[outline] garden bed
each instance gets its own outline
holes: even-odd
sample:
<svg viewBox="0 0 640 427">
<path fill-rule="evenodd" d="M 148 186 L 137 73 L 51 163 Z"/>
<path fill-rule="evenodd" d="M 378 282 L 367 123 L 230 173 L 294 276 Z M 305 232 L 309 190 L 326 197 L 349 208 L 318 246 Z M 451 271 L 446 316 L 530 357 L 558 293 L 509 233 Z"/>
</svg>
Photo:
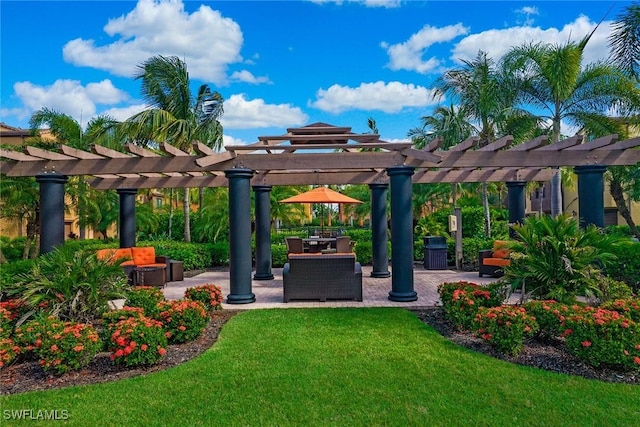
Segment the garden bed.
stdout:
<svg viewBox="0 0 640 427">
<path fill-rule="evenodd" d="M 155 366 L 130 368 L 114 365 L 109 359 L 109 353 L 101 353 L 85 368 L 79 371 L 58 375 L 48 373 L 35 362 L 17 363 L 3 368 L 0 374 L 0 394 L 14 394 L 29 391 L 51 389 L 86 384 L 106 382 L 156 372 L 185 362 L 199 355 L 214 344 L 223 325 L 239 311 L 236 310 L 214 311 L 203 335 L 194 341 L 178 345 L 170 345 L 164 358 Z M 490 345 L 470 332 L 458 332 L 445 317 L 440 307 L 412 310 L 422 321 L 431 326 L 446 338 L 459 345 L 472 350 L 513 363 L 540 368 L 545 370 L 609 382 L 623 383 L 640 385 L 640 372 L 615 370 L 604 367 L 595 368 L 581 362 L 568 352 L 561 341 L 540 342 L 533 340 L 525 341 L 524 350 L 514 357 L 498 354 Z"/>
</svg>

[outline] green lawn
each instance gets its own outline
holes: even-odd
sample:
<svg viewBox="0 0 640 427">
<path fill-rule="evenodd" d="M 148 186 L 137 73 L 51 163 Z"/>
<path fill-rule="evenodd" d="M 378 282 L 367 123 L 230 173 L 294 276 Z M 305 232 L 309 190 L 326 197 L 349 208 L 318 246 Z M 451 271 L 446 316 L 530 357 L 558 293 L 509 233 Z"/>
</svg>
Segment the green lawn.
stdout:
<svg viewBox="0 0 640 427">
<path fill-rule="evenodd" d="M 133 426 L 325 425 L 348 426 L 392 425 L 449 426 L 455 425 L 518 426 L 637 426 L 640 419 L 640 387 L 597 382 L 514 365 L 472 352 L 450 343 L 408 311 L 401 309 L 329 309 L 290 309 L 250 310 L 234 316 L 224 327 L 217 343 L 203 355 L 181 366 L 146 376 L 109 383 L 4 397 L 0 399 L 3 417 L 1 425 L 7 425 L 7 411 L 18 409 L 67 410 L 70 425 Z"/>
</svg>

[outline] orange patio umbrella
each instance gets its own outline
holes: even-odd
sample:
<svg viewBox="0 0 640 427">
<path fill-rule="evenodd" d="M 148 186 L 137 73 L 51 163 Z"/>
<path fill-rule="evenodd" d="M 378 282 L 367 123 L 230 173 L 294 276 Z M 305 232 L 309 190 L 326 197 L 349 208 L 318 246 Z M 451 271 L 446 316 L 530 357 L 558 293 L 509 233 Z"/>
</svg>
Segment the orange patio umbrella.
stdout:
<svg viewBox="0 0 640 427">
<path fill-rule="evenodd" d="M 333 190 L 327 187 L 318 187 L 309 191 L 301 193 L 291 197 L 281 200 L 280 203 L 307 203 L 336 204 L 353 203 L 358 204 L 363 202 Z M 323 233 L 323 219 L 321 216 L 321 229 Z"/>
</svg>

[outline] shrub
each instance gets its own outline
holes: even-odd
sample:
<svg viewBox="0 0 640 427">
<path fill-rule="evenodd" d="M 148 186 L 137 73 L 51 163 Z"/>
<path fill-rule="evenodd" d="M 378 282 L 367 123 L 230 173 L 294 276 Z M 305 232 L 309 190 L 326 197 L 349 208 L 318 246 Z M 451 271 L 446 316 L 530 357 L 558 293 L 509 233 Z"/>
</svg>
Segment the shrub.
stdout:
<svg viewBox="0 0 640 427">
<path fill-rule="evenodd" d="M 523 349 L 523 343 L 525 338 L 533 335 L 538 328 L 535 317 L 529 315 L 524 307 L 510 306 L 503 306 L 487 308 L 483 307 L 479 309 L 475 319 L 478 335 L 487 341 L 499 352 L 515 356 Z"/>
<path fill-rule="evenodd" d="M 283 267 L 287 260 L 287 249 L 286 245 L 282 244 L 271 244 L 272 258 L 272 267 Z"/>
<path fill-rule="evenodd" d="M 159 241 L 142 241 L 137 244 L 140 246 L 154 246 L 156 254 L 166 256 L 172 259 L 183 261 L 184 270 L 201 270 L 212 266 L 212 248 L 217 246 L 207 244 L 179 242 L 168 240 L 163 240 Z M 228 254 L 226 254 L 225 259 L 228 259 Z"/>
<path fill-rule="evenodd" d="M 26 260 L 21 260 L 7 263 L 2 265 L 0 269 L 0 294 L 3 294 L 2 298 L 4 299 L 7 293 L 14 291 L 16 278 L 21 275 L 28 274 L 33 268 L 36 261 L 33 259 L 28 259 Z"/>
<path fill-rule="evenodd" d="M 599 295 L 599 301 L 602 303 L 613 300 L 630 298 L 634 297 L 632 288 L 626 283 L 624 281 L 616 280 L 608 276 L 602 276 L 598 283 Z"/>
<path fill-rule="evenodd" d="M 166 353 L 167 339 L 161 322 L 143 316 L 141 317 L 132 317 L 119 321 L 114 325 L 113 330 L 108 343 L 108 348 L 111 354 L 110 357 L 114 363 L 129 366 L 152 365 L 158 362 Z"/>
<path fill-rule="evenodd" d="M 16 326 L 17 322 L 21 320 L 21 319 L 29 310 L 29 309 L 24 299 L 14 298 L 16 299 L 11 299 L 0 302 L 0 308 L 2 308 L 9 311 L 10 315 L 11 325 L 12 328 Z"/>
<path fill-rule="evenodd" d="M 176 301 L 166 301 L 158 304 L 160 311 L 160 319 L 163 323 L 165 332 L 170 343 L 182 343 L 191 341 L 200 336 L 204 330 L 208 318 L 205 310 L 203 304 L 197 301 L 182 300 Z"/>
<path fill-rule="evenodd" d="M 0 337 L 0 368 L 1 368 L 12 363 L 20 353 L 21 351 L 20 347 L 14 343 L 13 339 L 6 337 Z"/>
<path fill-rule="evenodd" d="M 603 309 L 616 311 L 630 318 L 636 322 L 640 323 L 640 299 L 630 299 L 619 299 L 605 303 L 599 307 Z"/>
<path fill-rule="evenodd" d="M 617 262 L 614 268 L 606 269 L 607 275 L 617 280 L 623 281 L 632 288 L 636 294 L 640 294 L 640 241 L 626 245 L 619 246 L 613 248 L 612 252 L 617 258 Z"/>
<path fill-rule="evenodd" d="M 108 349 L 108 345 L 111 335 L 115 330 L 115 326 L 119 321 L 131 318 L 139 319 L 144 317 L 144 309 L 140 307 L 135 307 L 125 306 L 121 309 L 113 310 L 103 313 L 103 327 L 100 333 L 101 338 L 106 348 Z"/>
<path fill-rule="evenodd" d="M 558 337 L 562 335 L 565 330 L 565 321 L 566 317 L 575 313 L 568 305 L 551 300 L 533 300 L 524 304 L 524 307 L 529 314 L 535 317 L 539 327 L 537 332 L 539 337 L 544 339 Z"/>
<path fill-rule="evenodd" d="M 22 237 L 10 238 L 6 236 L 0 236 L 0 249 L 5 258 L 9 263 L 20 260 L 23 258 L 27 237 Z"/>
<path fill-rule="evenodd" d="M 612 248 L 624 242 L 619 236 L 602 234 L 596 227 L 592 225 L 583 230 L 579 226 L 576 219 L 568 215 L 562 215 L 555 217 L 545 215 L 539 218 L 535 217 L 527 217 L 522 224 L 516 224 L 512 226 L 517 236 L 517 240 L 510 243 L 511 255 L 511 264 L 504 267 L 504 278 L 516 286 L 523 281 L 534 297 L 568 303 L 574 302 L 577 295 L 593 296 L 599 293 L 598 284 L 602 276 L 599 265 L 607 266 L 616 258 L 611 252 Z"/>
<path fill-rule="evenodd" d="M 212 284 L 207 284 L 190 288 L 185 291 L 184 297 L 190 300 L 201 302 L 207 311 L 217 310 L 221 310 L 222 308 L 223 297 L 222 290 L 219 286 Z"/>
<path fill-rule="evenodd" d="M 165 300 L 163 292 L 158 288 L 150 286 L 137 286 L 132 287 L 124 304 L 130 307 L 138 307 L 143 309 L 146 316 L 152 318 L 158 318 L 160 311 L 157 304 Z"/>
<path fill-rule="evenodd" d="M 12 313 L 8 310 L 0 306 L 0 338 L 9 338 L 12 332 L 13 327 L 12 322 Z"/>
<path fill-rule="evenodd" d="M 38 348 L 42 345 L 42 341 L 46 334 L 54 332 L 59 332 L 63 330 L 64 325 L 60 320 L 53 316 L 46 316 L 40 313 L 38 315 L 22 325 L 17 327 L 14 332 L 13 338 L 15 342 L 22 350 L 22 354 L 25 356 L 35 355 Z"/>
<path fill-rule="evenodd" d="M 40 360 L 39 364 L 47 370 L 54 371 L 60 374 L 70 371 L 79 369 L 87 365 L 101 349 L 102 345 L 97 332 L 92 325 L 70 322 L 64 322 L 61 329 L 56 327 L 44 331 L 40 344 L 36 346 L 36 352 Z"/>
<path fill-rule="evenodd" d="M 472 329 L 474 326 L 474 320 L 478 310 L 481 307 L 494 307 L 500 305 L 504 299 L 504 294 L 501 285 L 483 286 L 473 283 L 461 281 L 439 284 L 438 291 L 445 315 L 457 328 L 464 329 Z"/>
<path fill-rule="evenodd" d="M 21 296 L 32 310 L 36 310 L 44 303 L 50 313 L 63 320 L 71 320 L 79 322 L 88 322 L 99 318 L 108 308 L 109 300 L 126 296 L 127 279 L 121 267 L 109 264 L 105 261 L 97 259 L 95 252 L 79 251 L 73 251 L 63 246 L 38 258 L 34 264 L 31 272 L 19 275 L 10 294 Z"/>
<path fill-rule="evenodd" d="M 640 370 L 640 324 L 616 311 L 606 310 L 601 308 L 585 307 L 574 315 L 567 318 L 566 323 L 567 327 L 566 342 L 568 350 L 590 365 L 598 367 L 602 364 L 614 366 L 631 368 Z"/>
</svg>

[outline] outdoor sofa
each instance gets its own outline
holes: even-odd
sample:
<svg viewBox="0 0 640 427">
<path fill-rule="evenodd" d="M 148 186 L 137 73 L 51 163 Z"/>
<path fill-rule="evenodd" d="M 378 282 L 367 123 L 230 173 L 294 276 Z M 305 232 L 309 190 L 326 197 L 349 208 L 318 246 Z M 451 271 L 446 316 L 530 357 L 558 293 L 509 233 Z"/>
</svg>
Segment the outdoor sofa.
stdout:
<svg viewBox="0 0 640 427">
<path fill-rule="evenodd" d="M 146 247 L 135 247 L 112 249 L 100 249 L 96 252 L 96 256 L 100 259 L 119 264 L 123 269 L 130 283 L 134 285 L 148 285 L 162 287 L 166 284 L 169 276 L 169 271 L 170 261 L 168 257 L 155 255 L 155 247 L 150 246 Z"/>
<path fill-rule="evenodd" d="M 283 268 L 283 301 L 288 302 L 292 300 L 319 300 L 324 302 L 329 299 L 338 299 L 362 301 L 362 272 L 360 263 L 356 261 L 354 253 L 344 253 L 322 254 L 313 253 L 311 254 L 289 254 L 288 261 Z"/>
<path fill-rule="evenodd" d="M 479 251 L 479 278 L 486 274 L 495 277 L 500 277 L 504 274 L 502 268 L 506 266 L 510 265 L 510 250 L 506 247 L 507 242 L 500 240 L 495 240 L 493 244 L 493 248 L 489 250 L 483 250 Z"/>
</svg>

